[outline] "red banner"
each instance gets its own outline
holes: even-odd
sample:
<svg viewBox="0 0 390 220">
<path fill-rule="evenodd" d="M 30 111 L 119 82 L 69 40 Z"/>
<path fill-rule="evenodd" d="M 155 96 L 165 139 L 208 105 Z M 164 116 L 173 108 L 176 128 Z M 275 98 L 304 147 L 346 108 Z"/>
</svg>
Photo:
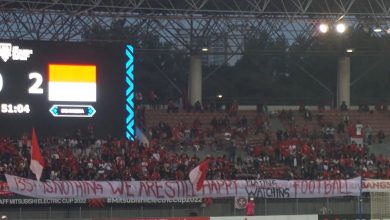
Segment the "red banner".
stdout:
<svg viewBox="0 0 390 220">
<path fill-rule="evenodd" d="M 0 196 L 9 196 L 13 195 L 13 193 L 9 191 L 8 184 L 5 182 L 0 182 Z"/>
</svg>

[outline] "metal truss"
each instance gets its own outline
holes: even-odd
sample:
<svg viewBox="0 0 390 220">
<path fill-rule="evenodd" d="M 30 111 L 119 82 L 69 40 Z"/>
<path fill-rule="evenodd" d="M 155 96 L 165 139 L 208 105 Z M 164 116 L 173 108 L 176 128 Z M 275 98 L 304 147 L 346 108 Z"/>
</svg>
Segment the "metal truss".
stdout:
<svg viewBox="0 0 390 220">
<path fill-rule="evenodd" d="M 197 51 L 200 47 L 217 45 L 224 50 L 215 50 L 214 53 L 229 54 L 240 54 L 243 50 L 244 39 L 265 32 L 270 33 L 273 38 L 286 40 L 291 43 L 303 38 L 310 38 L 317 35 L 316 26 L 320 21 L 334 23 L 343 20 L 351 26 L 364 25 L 370 28 L 379 26 L 385 29 L 390 28 L 390 1 L 386 0 L 29 0 L 0 0 L 0 39 L 64 41 L 82 41 L 85 30 L 93 26 L 108 30 L 114 21 L 123 20 L 125 26 L 131 27 L 139 35 L 150 33 L 158 34 L 162 41 L 166 42 L 178 49 L 186 49 L 190 51 Z M 113 37 L 104 41 L 125 41 L 126 37 Z M 98 39 L 88 38 L 88 40 L 102 40 Z"/>
<path fill-rule="evenodd" d="M 208 0 L 1 0 L 0 8 L 7 9 L 38 10 L 60 10 L 64 12 L 73 14 L 86 13 L 105 12 L 118 14 L 138 13 L 142 14 L 153 13 L 163 13 L 187 15 L 194 14 L 216 14 L 259 15 L 270 14 L 274 15 L 281 14 L 291 16 L 296 16 L 297 14 L 306 15 L 320 15 L 318 14 L 333 15 L 347 14 L 354 15 L 389 15 L 389 1 L 385 0 L 288 0 Z"/>
</svg>

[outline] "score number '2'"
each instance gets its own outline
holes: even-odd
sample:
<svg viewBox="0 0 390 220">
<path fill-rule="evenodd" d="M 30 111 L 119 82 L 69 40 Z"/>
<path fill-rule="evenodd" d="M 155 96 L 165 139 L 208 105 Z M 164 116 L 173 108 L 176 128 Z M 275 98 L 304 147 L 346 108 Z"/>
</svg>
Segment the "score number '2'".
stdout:
<svg viewBox="0 0 390 220">
<path fill-rule="evenodd" d="M 34 80 L 33 84 L 29 87 L 28 92 L 28 93 L 33 94 L 43 94 L 43 88 L 41 88 L 43 80 L 43 78 L 41 74 L 36 72 L 31 72 L 33 73 L 29 73 L 28 77 L 30 80 Z M 4 81 L 1 72 L 0 74 L 0 93 L 2 90 L 4 85 Z"/>
</svg>

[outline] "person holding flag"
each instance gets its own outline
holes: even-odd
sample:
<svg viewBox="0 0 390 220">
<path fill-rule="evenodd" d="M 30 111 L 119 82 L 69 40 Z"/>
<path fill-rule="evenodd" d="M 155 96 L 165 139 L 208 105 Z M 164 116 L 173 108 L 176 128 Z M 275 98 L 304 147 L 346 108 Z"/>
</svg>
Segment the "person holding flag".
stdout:
<svg viewBox="0 0 390 220">
<path fill-rule="evenodd" d="M 31 158 L 30 167 L 31 171 L 35 174 L 37 180 L 40 181 L 40 180 L 45 163 L 40 151 L 40 150 L 37 137 L 34 128 L 32 128 L 31 147 Z"/>
<path fill-rule="evenodd" d="M 200 191 L 203 187 L 206 177 L 209 166 L 209 160 L 207 159 L 200 164 L 190 171 L 189 176 L 190 182 L 196 187 L 196 191 Z"/>
</svg>

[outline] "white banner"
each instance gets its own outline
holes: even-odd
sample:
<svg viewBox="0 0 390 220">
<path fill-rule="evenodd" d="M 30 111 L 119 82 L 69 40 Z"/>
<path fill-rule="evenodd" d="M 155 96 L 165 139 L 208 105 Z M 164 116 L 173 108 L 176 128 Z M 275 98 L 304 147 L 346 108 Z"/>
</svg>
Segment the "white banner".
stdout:
<svg viewBox="0 0 390 220">
<path fill-rule="evenodd" d="M 10 175 L 6 175 L 8 185 L 11 192 L 31 197 L 42 198 L 127 198 L 140 200 L 153 201 L 186 198 L 206 198 L 210 197 L 214 198 L 233 197 L 243 196 L 247 197 L 264 198 L 314 198 L 325 197 L 358 196 L 360 193 L 360 177 L 346 180 L 273 180 L 209 180 L 205 182 L 202 190 L 196 191 L 193 185 L 188 181 L 55 181 L 41 182 Z"/>
<path fill-rule="evenodd" d="M 362 192 L 390 192 L 390 180 L 383 180 L 371 179 L 367 179 L 369 180 L 364 180 L 362 184 Z"/>
</svg>

